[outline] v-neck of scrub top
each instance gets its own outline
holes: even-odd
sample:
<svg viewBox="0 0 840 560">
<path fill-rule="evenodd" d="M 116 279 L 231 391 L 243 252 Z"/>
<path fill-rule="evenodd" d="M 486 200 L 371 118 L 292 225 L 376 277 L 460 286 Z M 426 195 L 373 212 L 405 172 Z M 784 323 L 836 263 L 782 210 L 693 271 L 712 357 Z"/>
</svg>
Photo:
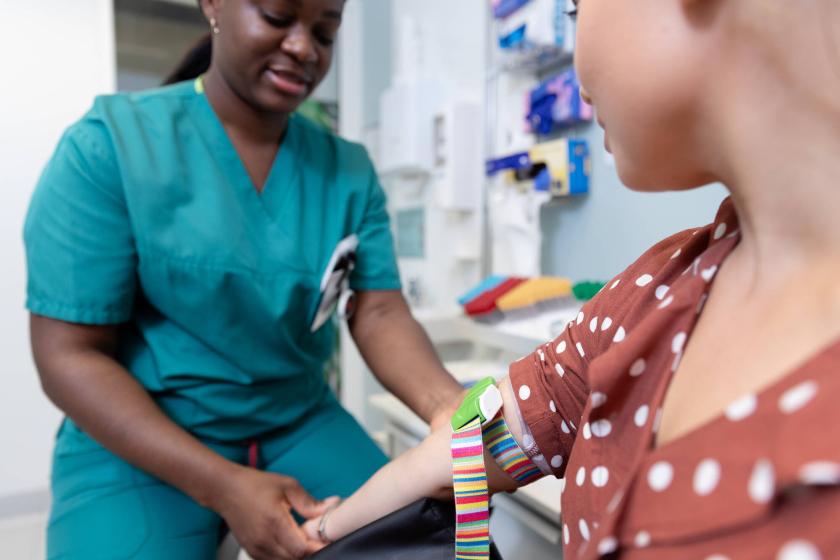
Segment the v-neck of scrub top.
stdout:
<svg viewBox="0 0 840 560">
<path fill-rule="evenodd" d="M 296 154 L 299 148 L 299 136 L 296 131 L 295 116 L 290 114 L 284 136 L 280 143 L 261 192 L 251 178 L 241 157 L 218 115 L 213 108 L 204 90 L 203 77 L 198 77 L 194 83 L 194 88 L 201 101 L 194 106 L 202 113 L 195 121 L 205 138 L 210 142 L 228 175 L 225 179 L 232 185 L 243 205 L 248 209 L 267 218 L 274 225 L 281 224 L 284 207 L 298 178 L 299 170 Z"/>
</svg>

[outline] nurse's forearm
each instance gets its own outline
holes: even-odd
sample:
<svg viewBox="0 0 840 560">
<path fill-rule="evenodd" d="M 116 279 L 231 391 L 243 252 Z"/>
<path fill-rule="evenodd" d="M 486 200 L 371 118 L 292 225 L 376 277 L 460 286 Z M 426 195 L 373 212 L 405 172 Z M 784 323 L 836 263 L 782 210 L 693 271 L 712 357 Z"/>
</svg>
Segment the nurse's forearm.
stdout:
<svg viewBox="0 0 840 560">
<path fill-rule="evenodd" d="M 221 485 L 237 466 L 211 450 L 174 423 L 162 412 L 143 387 L 121 366 L 110 355 L 116 342 L 116 332 L 110 332 L 108 327 L 85 327 L 63 323 L 44 318 L 32 317 L 32 346 L 44 390 L 50 399 L 86 432 L 105 447 L 125 460 L 178 488 L 201 504 L 210 507 Z"/>
<path fill-rule="evenodd" d="M 429 422 L 438 414 L 450 408 L 457 400 L 462 391 L 461 387 L 444 368 L 427 334 L 411 314 L 408 305 L 399 291 L 368 291 L 359 294 L 358 308 L 350 326 L 351 332 L 362 355 L 378 380 L 389 390 L 425 420 Z"/>
</svg>

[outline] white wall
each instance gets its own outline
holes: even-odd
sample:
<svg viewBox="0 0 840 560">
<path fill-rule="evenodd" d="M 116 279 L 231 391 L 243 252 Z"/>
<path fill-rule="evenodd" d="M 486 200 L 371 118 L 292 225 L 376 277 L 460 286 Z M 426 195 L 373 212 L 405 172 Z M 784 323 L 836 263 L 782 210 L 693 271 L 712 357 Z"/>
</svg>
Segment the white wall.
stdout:
<svg viewBox="0 0 840 560">
<path fill-rule="evenodd" d="M 24 309 L 25 287 L 25 267 L 22 240 L 22 226 L 30 195 L 42 168 L 54 148 L 63 129 L 80 117 L 91 104 L 94 94 L 113 91 L 115 82 L 112 5 L 110 0 L 0 0 L 0 74 L 3 85 L 0 107 L 0 176 L 4 182 L 0 194 L 0 258 L 5 272 L 0 278 L 0 440 L 0 498 L 47 490 L 53 437 L 61 416 L 41 392 L 29 351 L 27 314 Z"/>
</svg>

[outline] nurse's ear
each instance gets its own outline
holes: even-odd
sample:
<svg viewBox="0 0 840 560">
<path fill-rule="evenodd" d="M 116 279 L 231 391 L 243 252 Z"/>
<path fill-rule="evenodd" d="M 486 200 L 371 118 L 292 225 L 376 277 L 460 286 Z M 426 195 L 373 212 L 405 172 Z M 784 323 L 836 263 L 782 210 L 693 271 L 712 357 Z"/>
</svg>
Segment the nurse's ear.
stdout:
<svg viewBox="0 0 840 560">
<path fill-rule="evenodd" d="M 225 0 L 199 0 L 199 4 L 202 12 L 210 25 L 212 34 L 218 34 L 220 29 L 219 26 L 219 15 L 222 9 Z"/>
</svg>

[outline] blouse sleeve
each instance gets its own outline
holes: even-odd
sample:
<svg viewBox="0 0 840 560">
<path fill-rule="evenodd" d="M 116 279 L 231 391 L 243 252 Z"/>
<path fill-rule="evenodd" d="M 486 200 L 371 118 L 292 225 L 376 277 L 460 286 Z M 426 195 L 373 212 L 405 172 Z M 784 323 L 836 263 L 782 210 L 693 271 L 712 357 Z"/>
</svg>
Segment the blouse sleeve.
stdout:
<svg viewBox="0 0 840 560">
<path fill-rule="evenodd" d="M 523 419 L 542 455 L 556 477 L 561 479 L 580 424 L 580 419 L 589 394 L 587 368 L 592 355 L 596 349 L 587 335 L 589 329 L 573 328 L 582 324 L 587 316 L 588 306 L 584 306 L 577 319 L 569 323 L 561 335 L 549 343 L 539 347 L 531 354 L 512 364 L 509 369 L 510 382 L 515 394 Z"/>
</svg>

